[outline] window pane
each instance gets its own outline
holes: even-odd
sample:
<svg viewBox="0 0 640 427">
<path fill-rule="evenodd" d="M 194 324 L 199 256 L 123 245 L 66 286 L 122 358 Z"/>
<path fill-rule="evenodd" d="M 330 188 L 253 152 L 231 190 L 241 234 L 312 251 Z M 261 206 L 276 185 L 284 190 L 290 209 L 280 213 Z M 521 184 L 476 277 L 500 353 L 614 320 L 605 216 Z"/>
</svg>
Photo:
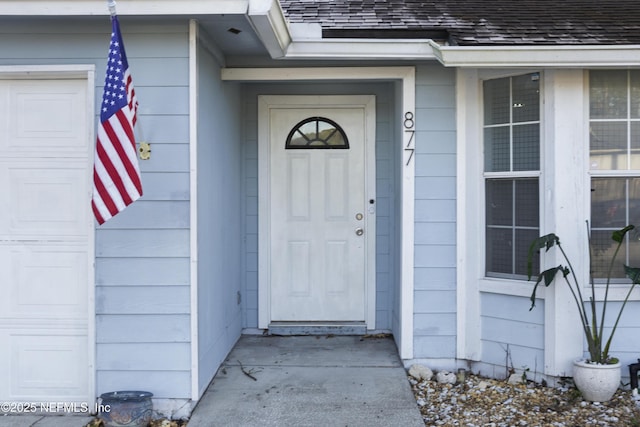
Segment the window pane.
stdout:
<svg viewBox="0 0 640 427">
<path fill-rule="evenodd" d="M 593 178 L 592 183 L 591 216 L 591 237 L 594 277 L 599 278 L 606 278 L 608 265 L 614 252 L 616 243 L 611 239 L 612 232 L 629 224 L 640 225 L 640 178 Z M 637 228 L 627 234 L 627 241 L 618 256 L 620 266 L 615 267 L 616 271 L 613 277 L 620 278 L 624 277 L 621 267 L 623 262 L 633 266 L 640 266 L 640 235 Z"/>
<path fill-rule="evenodd" d="M 611 239 L 612 231 L 608 230 L 592 230 L 591 233 L 592 267 L 594 278 L 606 278 L 611 258 L 614 252 L 616 243 Z M 612 275 L 613 278 L 624 278 L 624 271 L 621 269 L 614 268 Z M 624 256 L 624 252 L 618 256 L 621 264 L 625 257 Z"/>
<path fill-rule="evenodd" d="M 514 77 L 512 79 L 512 88 L 513 92 L 512 99 L 513 117 L 512 121 L 515 123 L 529 121 L 538 121 L 540 109 L 539 100 L 539 74 L 535 73 L 526 75 Z"/>
<path fill-rule="evenodd" d="M 640 228 L 640 178 L 629 178 L 627 182 L 629 197 L 628 205 L 629 215 L 628 221 L 623 225 L 633 224 Z"/>
<path fill-rule="evenodd" d="M 630 102 L 631 106 L 630 117 L 634 119 L 640 118 L 640 70 L 631 70 L 630 73 L 630 82 L 631 86 L 630 91 L 631 97 Z"/>
<path fill-rule="evenodd" d="M 510 130 L 508 126 L 500 127 L 486 128 L 484 132 L 485 160 L 485 171 L 487 172 L 510 171 Z"/>
<path fill-rule="evenodd" d="M 326 143 L 331 146 L 345 146 L 346 144 L 345 139 L 344 141 L 343 135 L 334 128 L 332 128 L 328 131 L 328 135 L 326 139 Z"/>
<path fill-rule="evenodd" d="M 502 225 L 503 226 L 509 226 L 513 225 L 513 181 L 506 179 L 494 179 L 486 181 L 486 222 L 488 226 Z"/>
<path fill-rule="evenodd" d="M 622 118 L 627 118 L 627 72 L 623 70 L 617 71 L 605 70 L 607 71 L 590 71 L 590 117 L 593 119 Z"/>
<path fill-rule="evenodd" d="M 610 261 L 614 253 L 617 243 L 611 238 L 613 230 L 591 230 L 592 267 L 594 278 L 603 279 L 607 278 Z M 624 264 L 636 267 L 640 266 L 640 236 L 637 229 L 631 231 L 627 234 L 626 239 L 621 248 L 611 274 L 612 278 L 628 280 L 624 272 Z"/>
<path fill-rule="evenodd" d="M 591 205 L 591 224 L 592 228 L 620 228 L 625 226 L 626 218 L 626 179 L 614 178 L 592 178 Z"/>
<path fill-rule="evenodd" d="M 488 227 L 486 231 L 486 271 L 489 276 L 493 273 L 512 274 L 513 266 L 512 254 L 513 254 L 512 228 L 505 229 Z"/>
<path fill-rule="evenodd" d="M 511 172 L 540 171 L 540 108 L 539 73 L 498 79 L 484 82 L 484 106 L 485 110 L 484 143 L 485 172 L 501 172 L 503 176 L 499 178 L 487 177 L 485 181 L 486 257 L 486 275 L 496 277 L 525 278 L 527 251 L 532 240 L 539 234 L 539 186 L 537 178 L 514 178 Z"/>
<path fill-rule="evenodd" d="M 487 276 L 526 276 L 526 260 L 529 246 L 539 233 L 539 186 L 537 177 L 525 179 L 487 179 L 486 184 L 486 272 Z"/>
<path fill-rule="evenodd" d="M 530 171 L 539 170 L 539 132 L 540 134 L 539 124 L 530 124 L 513 126 L 513 171 Z"/>
<path fill-rule="evenodd" d="M 527 275 L 527 265 L 528 251 L 531 244 L 539 235 L 538 229 L 533 230 L 527 229 L 516 229 L 516 234 L 514 248 L 515 246 L 515 274 L 525 276 Z M 539 268 L 539 254 L 533 257 L 532 274 L 534 278 L 540 271 Z"/>
<path fill-rule="evenodd" d="M 290 131 L 285 144 L 285 149 L 299 148 L 297 149 L 316 148 L 330 148 L 349 149 L 348 141 L 344 132 L 338 124 L 329 119 L 318 117 L 310 117 L 300 122 Z"/>
<path fill-rule="evenodd" d="M 640 234 L 637 228 L 628 233 L 628 238 L 629 242 L 628 251 L 627 265 L 634 267 L 640 267 Z"/>
<path fill-rule="evenodd" d="M 515 225 L 523 227 L 539 227 L 539 192 L 538 179 L 519 179 L 514 181 L 515 187 Z"/>
<path fill-rule="evenodd" d="M 630 155 L 631 169 L 640 169 L 640 122 L 630 122 Z"/>
<path fill-rule="evenodd" d="M 488 80 L 483 83 L 484 95 L 484 121 L 485 125 L 509 123 L 510 119 L 510 83 L 508 78 L 502 79 Z"/>
<path fill-rule="evenodd" d="M 608 170 L 627 170 L 627 122 L 592 122 L 590 125 L 590 161 L 591 169 Z"/>
</svg>

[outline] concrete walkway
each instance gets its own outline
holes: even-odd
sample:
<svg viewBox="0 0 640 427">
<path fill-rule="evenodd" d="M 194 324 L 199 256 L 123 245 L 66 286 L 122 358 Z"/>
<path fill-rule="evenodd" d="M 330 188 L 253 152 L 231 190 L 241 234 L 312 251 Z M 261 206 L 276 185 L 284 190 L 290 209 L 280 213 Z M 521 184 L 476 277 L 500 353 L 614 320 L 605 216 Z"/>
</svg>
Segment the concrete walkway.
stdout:
<svg viewBox="0 0 640 427">
<path fill-rule="evenodd" d="M 380 426 L 425 427 L 423 422 L 393 340 L 389 338 L 366 338 L 354 336 L 299 336 L 285 337 L 263 336 L 242 336 L 219 370 L 213 381 L 192 414 L 188 427 L 211 427 L 294 426 L 333 427 Z M 93 418 L 78 416 L 46 416 L 36 415 L 4 416 L 0 415 L 0 427 L 82 427 Z"/>
<path fill-rule="evenodd" d="M 192 414 L 188 427 L 243 426 L 304 426 L 325 427 L 382 426 L 425 427 L 423 422 L 393 340 L 389 338 L 365 338 L 354 336 L 295 336 L 289 337 L 243 336 L 233 349 Z"/>
<path fill-rule="evenodd" d="M 65 415 L 30 415 L 26 414 L 18 415 L 8 415 L 0 414 L 0 427 L 81 427 L 92 421 L 93 417 L 87 416 Z"/>
</svg>

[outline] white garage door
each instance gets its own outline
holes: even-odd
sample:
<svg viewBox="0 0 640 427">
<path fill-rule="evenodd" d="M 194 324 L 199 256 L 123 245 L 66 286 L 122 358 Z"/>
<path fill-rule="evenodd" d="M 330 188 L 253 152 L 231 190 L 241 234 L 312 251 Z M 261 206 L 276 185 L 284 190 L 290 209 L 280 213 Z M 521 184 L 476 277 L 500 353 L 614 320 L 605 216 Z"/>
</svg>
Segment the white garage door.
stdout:
<svg viewBox="0 0 640 427">
<path fill-rule="evenodd" d="M 0 401 L 29 401 L 88 402 L 90 391 L 90 370 L 88 328 L 88 290 L 93 281 L 89 279 L 89 238 L 92 225 L 89 211 L 90 143 L 87 79 L 32 80 L 0 80 Z"/>
</svg>

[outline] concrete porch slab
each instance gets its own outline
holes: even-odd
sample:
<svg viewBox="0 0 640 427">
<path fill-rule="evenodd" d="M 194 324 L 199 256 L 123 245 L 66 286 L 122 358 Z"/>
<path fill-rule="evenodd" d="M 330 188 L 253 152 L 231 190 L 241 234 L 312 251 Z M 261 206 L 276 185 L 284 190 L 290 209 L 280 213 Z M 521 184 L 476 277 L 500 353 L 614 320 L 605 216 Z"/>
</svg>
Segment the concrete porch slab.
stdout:
<svg viewBox="0 0 640 427">
<path fill-rule="evenodd" d="M 382 426 L 395 425 L 425 427 L 423 422 L 393 340 L 389 338 L 365 338 L 357 336 L 307 336 L 301 337 L 243 336 L 231 352 L 192 414 L 188 427 L 241 426 Z"/>
</svg>

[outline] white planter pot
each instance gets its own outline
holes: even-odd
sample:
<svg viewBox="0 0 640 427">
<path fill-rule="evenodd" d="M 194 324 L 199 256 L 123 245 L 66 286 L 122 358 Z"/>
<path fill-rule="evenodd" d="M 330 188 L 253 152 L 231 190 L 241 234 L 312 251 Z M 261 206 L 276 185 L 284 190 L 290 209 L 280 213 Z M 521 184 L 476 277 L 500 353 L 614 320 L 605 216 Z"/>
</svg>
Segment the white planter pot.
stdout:
<svg viewBox="0 0 640 427">
<path fill-rule="evenodd" d="M 574 383 L 585 399 L 594 402 L 605 402 L 611 399 L 620 385 L 621 374 L 620 363 L 608 365 L 602 365 L 587 363 L 583 360 L 576 360 L 574 363 L 574 370 L 573 375 Z"/>
</svg>

